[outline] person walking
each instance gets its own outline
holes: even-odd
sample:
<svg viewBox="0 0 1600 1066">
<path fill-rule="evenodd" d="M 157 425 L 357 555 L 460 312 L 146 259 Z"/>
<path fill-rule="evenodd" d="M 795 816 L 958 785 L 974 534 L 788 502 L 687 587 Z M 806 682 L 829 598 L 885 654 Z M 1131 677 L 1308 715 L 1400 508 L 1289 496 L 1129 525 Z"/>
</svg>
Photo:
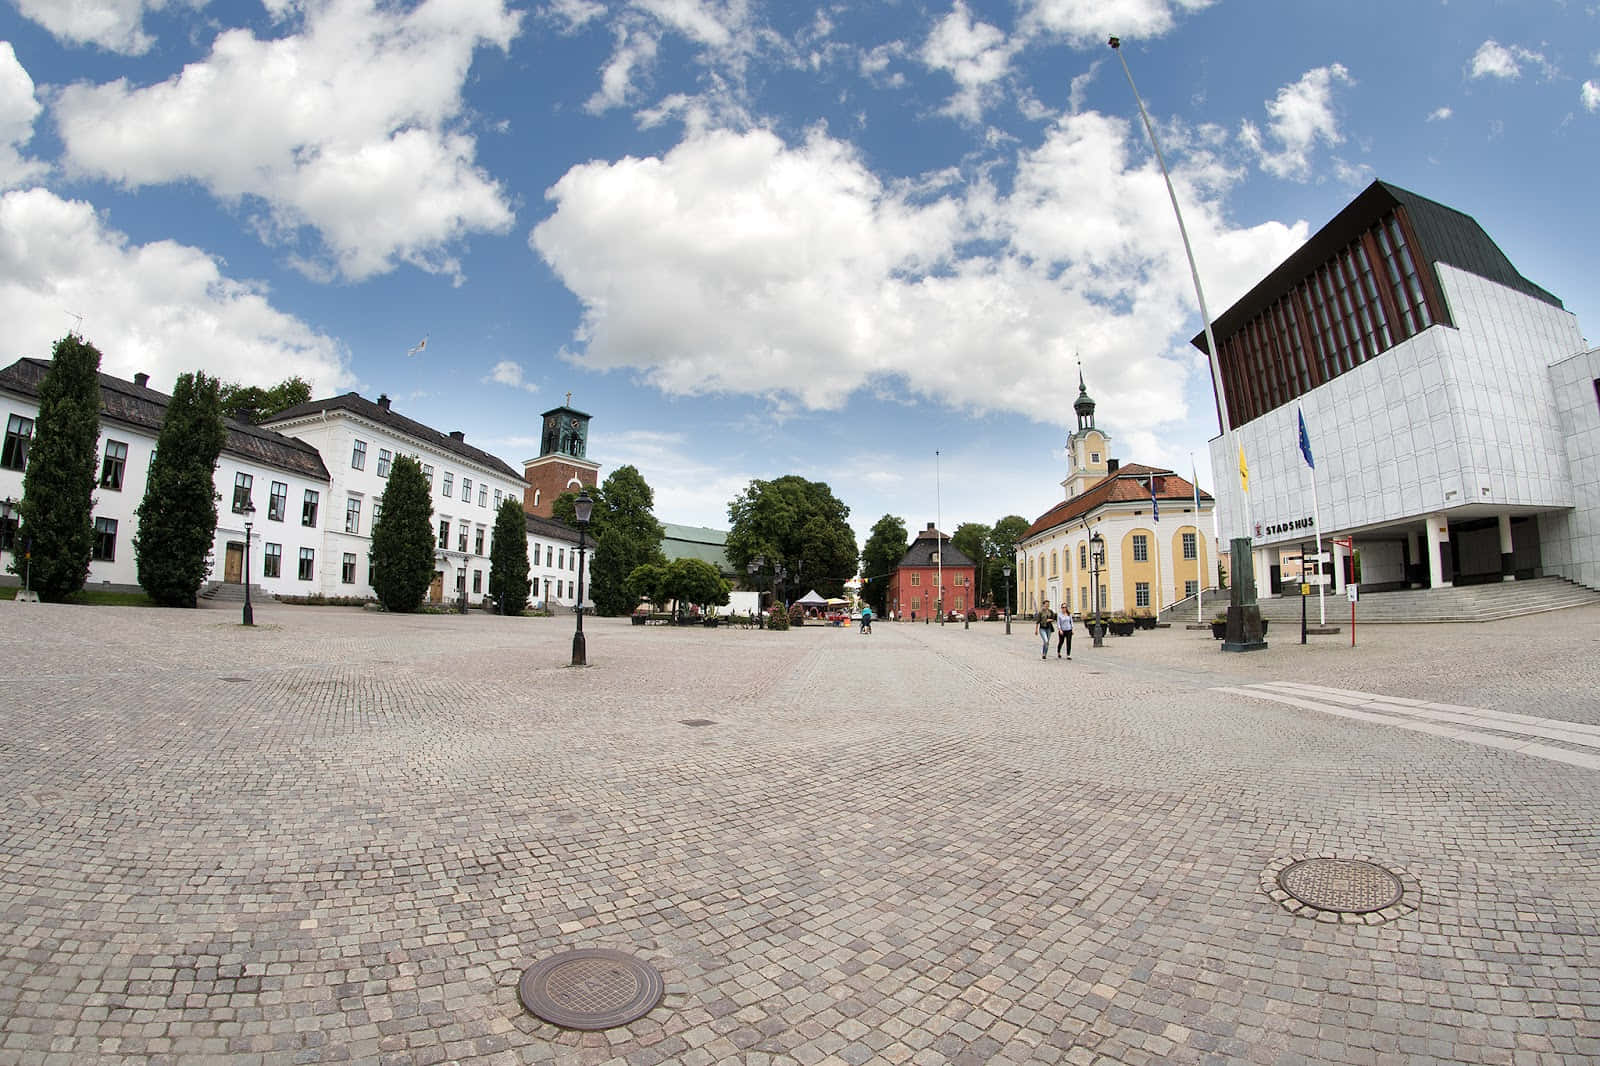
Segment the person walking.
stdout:
<svg viewBox="0 0 1600 1066">
<path fill-rule="evenodd" d="M 1057 648 L 1057 655 L 1058 659 L 1062 658 L 1062 648 L 1065 647 L 1066 654 L 1065 658 L 1070 662 L 1071 656 L 1071 648 L 1074 625 L 1072 614 L 1064 602 L 1058 610 L 1056 621 L 1058 633 Z"/>
<path fill-rule="evenodd" d="M 1051 636 L 1055 622 L 1055 615 L 1050 607 L 1049 600 L 1044 600 L 1036 616 L 1036 632 L 1042 637 L 1041 654 L 1041 660 L 1047 660 Z"/>
</svg>

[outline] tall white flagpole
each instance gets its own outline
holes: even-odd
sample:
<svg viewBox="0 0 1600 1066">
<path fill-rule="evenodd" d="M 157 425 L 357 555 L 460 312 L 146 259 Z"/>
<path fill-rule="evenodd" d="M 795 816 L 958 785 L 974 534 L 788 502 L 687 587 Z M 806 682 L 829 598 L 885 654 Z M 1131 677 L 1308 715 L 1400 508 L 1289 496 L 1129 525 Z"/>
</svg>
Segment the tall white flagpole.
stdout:
<svg viewBox="0 0 1600 1066">
<path fill-rule="evenodd" d="M 1319 582 L 1326 577 L 1322 556 L 1322 545 L 1320 515 L 1316 482 L 1315 468 L 1311 467 L 1311 474 L 1313 497 L 1313 517 L 1317 549 Z M 1324 596 L 1325 584 L 1319 583 L 1318 590 L 1320 625 L 1326 626 L 1326 614 Z M 1331 566 L 1326 569 L 1331 571 Z"/>
<path fill-rule="evenodd" d="M 1196 530 L 1196 547 L 1197 587 L 1196 601 L 1197 613 L 1197 624 L 1204 625 L 1202 600 L 1203 602 L 1204 565 L 1202 548 L 1203 544 L 1200 520 L 1200 506 L 1198 496 L 1197 470 L 1192 452 L 1191 454 L 1192 484 L 1194 499 L 1194 522 Z"/>
<path fill-rule="evenodd" d="M 936 601 L 940 624 L 944 625 L 944 610 L 942 600 L 943 593 L 942 576 L 942 510 L 939 467 L 940 452 L 936 449 L 936 518 L 935 529 L 937 576 L 938 587 L 936 597 Z"/>
</svg>

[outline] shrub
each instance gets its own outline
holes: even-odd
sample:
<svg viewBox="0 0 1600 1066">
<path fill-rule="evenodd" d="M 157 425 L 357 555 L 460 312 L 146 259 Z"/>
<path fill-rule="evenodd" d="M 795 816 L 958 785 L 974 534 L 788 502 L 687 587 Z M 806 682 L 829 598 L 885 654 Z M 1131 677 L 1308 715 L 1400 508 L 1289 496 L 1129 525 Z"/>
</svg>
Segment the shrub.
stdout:
<svg viewBox="0 0 1600 1066">
<path fill-rule="evenodd" d="M 789 626 L 789 617 L 781 605 L 775 605 L 768 614 L 767 628 L 771 630 L 787 630 Z"/>
<path fill-rule="evenodd" d="M 803 626 L 805 623 L 805 609 L 797 605 L 789 607 L 788 618 L 789 624 L 793 626 Z"/>
</svg>

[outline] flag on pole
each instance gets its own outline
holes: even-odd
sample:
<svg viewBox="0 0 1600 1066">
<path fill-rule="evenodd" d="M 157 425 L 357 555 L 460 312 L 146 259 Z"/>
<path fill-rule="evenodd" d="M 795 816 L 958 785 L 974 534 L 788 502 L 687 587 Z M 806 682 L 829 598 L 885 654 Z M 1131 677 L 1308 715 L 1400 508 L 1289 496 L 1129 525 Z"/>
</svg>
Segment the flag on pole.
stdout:
<svg viewBox="0 0 1600 1066">
<path fill-rule="evenodd" d="M 1158 503 L 1155 490 L 1155 477 L 1151 474 L 1150 481 L 1150 486 L 1152 509 L 1153 521 L 1159 522 L 1159 512 Z"/>
<path fill-rule="evenodd" d="M 428 336 L 425 336 L 419 343 L 407 350 L 407 356 L 412 356 L 425 350 L 428 342 Z"/>
<path fill-rule="evenodd" d="M 1241 443 L 1238 450 L 1238 464 L 1242 492 L 1248 494 L 1248 468 L 1245 453 Z"/>
<path fill-rule="evenodd" d="M 1297 408 L 1298 419 L 1299 447 L 1306 462 L 1313 470 L 1315 465 L 1310 445 L 1305 421 L 1303 415 L 1303 411 Z"/>
</svg>

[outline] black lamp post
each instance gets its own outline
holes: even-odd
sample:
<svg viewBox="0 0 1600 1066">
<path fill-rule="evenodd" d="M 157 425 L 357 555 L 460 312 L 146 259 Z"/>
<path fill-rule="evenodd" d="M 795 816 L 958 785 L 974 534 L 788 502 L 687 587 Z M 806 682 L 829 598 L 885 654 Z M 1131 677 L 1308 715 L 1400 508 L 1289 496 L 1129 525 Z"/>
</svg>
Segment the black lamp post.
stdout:
<svg viewBox="0 0 1600 1066">
<path fill-rule="evenodd" d="M 251 544 L 254 508 L 252 503 L 247 501 L 241 513 L 245 516 L 244 574 L 245 596 L 242 614 L 242 625 L 253 626 L 253 607 L 251 597 Z"/>
<path fill-rule="evenodd" d="M 1005 597 L 1005 633 L 1010 636 L 1011 630 L 1011 589 L 1010 578 L 1012 571 L 1010 566 L 1004 566 L 1003 573 L 1006 582 Z"/>
<path fill-rule="evenodd" d="M 747 562 L 747 571 L 750 576 L 750 582 L 755 588 L 758 593 L 758 601 L 756 615 L 760 615 L 759 605 L 760 601 L 759 586 L 757 578 L 764 563 L 763 557 L 758 556 Z"/>
<path fill-rule="evenodd" d="M 1101 571 L 1105 564 L 1105 540 L 1098 532 L 1090 538 L 1093 588 L 1093 600 L 1095 607 L 1095 618 L 1091 628 L 1091 633 L 1094 647 L 1103 647 L 1103 640 L 1105 625 L 1102 615 L 1101 588 L 1099 579 Z"/>
<path fill-rule="evenodd" d="M 583 630 L 586 533 L 592 515 L 593 501 L 584 487 L 574 501 L 574 512 L 580 535 L 577 597 L 576 602 L 576 628 L 573 640 L 571 666 L 587 666 L 586 653 L 586 641 Z"/>
</svg>

